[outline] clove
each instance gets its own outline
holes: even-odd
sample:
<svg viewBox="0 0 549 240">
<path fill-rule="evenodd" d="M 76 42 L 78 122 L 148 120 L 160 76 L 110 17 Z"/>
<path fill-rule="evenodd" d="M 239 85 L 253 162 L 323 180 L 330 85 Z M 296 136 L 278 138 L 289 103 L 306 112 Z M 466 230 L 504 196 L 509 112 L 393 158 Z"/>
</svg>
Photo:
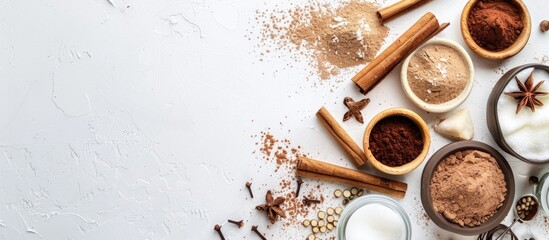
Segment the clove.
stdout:
<svg viewBox="0 0 549 240">
<path fill-rule="evenodd" d="M 244 226 L 244 224 L 243 220 L 237 221 L 229 219 L 228 222 L 231 223 L 235 224 L 236 225 L 240 228 Z"/>
<path fill-rule="evenodd" d="M 304 205 L 310 206 L 312 204 L 317 204 L 321 202 L 320 200 L 314 199 L 310 199 L 306 197 L 304 197 L 303 202 Z"/>
<path fill-rule="evenodd" d="M 297 181 L 297 186 L 296 195 L 296 199 L 299 195 L 299 191 L 300 192 L 301 185 L 303 182 L 301 178 L 298 178 Z"/>
<path fill-rule="evenodd" d="M 529 179 L 529 183 L 532 185 L 536 185 L 539 184 L 539 179 L 535 176 L 531 176 Z"/>
<path fill-rule="evenodd" d="M 256 226 L 252 226 L 251 229 L 254 232 L 263 240 L 267 240 L 267 239 L 260 231 L 259 233 L 258 226 L 254 225 Z"/>
<path fill-rule="evenodd" d="M 253 194 L 251 188 L 252 183 L 250 182 L 246 182 L 246 186 L 248 190 L 251 197 L 252 198 L 253 198 Z"/>
<path fill-rule="evenodd" d="M 225 240 L 225 238 L 221 230 L 221 226 L 217 224 L 214 226 L 214 230 L 218 232 L 219 235 L 222 240 Z"/>
</svg>

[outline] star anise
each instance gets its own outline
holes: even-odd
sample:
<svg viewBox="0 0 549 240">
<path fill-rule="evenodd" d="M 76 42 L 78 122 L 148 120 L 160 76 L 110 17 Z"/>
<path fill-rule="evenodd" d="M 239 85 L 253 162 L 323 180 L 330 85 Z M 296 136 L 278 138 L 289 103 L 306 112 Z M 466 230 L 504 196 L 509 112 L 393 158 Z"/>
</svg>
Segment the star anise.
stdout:
<svg viewBox="0 0 549 240">
<path fill-rule="evenodd" d="M 280 206 L 284 203 L 285 199 L 286 198 L 280 197 L 276 197 L 278 198 L 274 199 L 270 190 L 269 190 L 266 195 L 266 204 L 264 204 L 256 206 L 256 209 L 262 211 L 266 211 L 269 219 L 271 223 L 275 223 L 279 216 L 286 218 L 286 214 L 285 214 L 284 210 L 282 210 Z"/>
<path fill-rule="evenodd" d="M 515 76 L 515 79 L 520 91 L 512 92 L 506 92 L 505 94 L 514 98 L 519 101 L 517 105 L 516 113 L 517 115 L 524 106 L 528 106 L 532 112 L 535 112 L 535 106 L 543 106 L 543 104 L 540 100 L 535 97 L 539 96 L 543 96 L 549 94 L 548 92 L 543 92 L 537 91 L 544 82 L 545 81 L 541 81 L 534 86 L 533 83 L 533 70 L 524 84 Z"/>
<path fill-rule="evenodd" d="M 360 123 L 364 123 L 363 117 L 361 113 L 361 109 L 362 110 L 369 104 L 370 100 L 369 98 L 360 100 L 361 101 L 355 102 L 352 98 L 348 97 L 344 97 L 344 104 L 349 110 L 344 114 L 343 121 L 347 121 L 348 120 L 352 117 L 354 116 L 356 120 L 360 122 Z"/>
</svg>

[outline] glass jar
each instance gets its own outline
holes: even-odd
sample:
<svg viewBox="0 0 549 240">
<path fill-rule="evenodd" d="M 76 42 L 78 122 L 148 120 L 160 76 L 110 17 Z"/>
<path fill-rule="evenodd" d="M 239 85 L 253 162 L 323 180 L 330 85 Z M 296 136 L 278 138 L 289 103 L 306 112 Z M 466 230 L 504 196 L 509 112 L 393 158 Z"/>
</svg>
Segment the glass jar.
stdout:
<svg viewBox="0 0 549 240">
<path fill-rule="evenodd" d="M 410 222 L 409 218 L 407 214 L 397 201 L 391 198 L 382 195 L 374 194 L 369 194 L 356 199 L 350 202 L 345 208 L 339 220 L 337 228 L 337 240 L 346 240 L 346 235 L 347 225 L 349 221 L 355 212 L 365 206 L 371 204 L 376 204 L 384 206 L 393 211 L 402 221 L 404 227 L 402 236 L 401 240 L 411 240 L 412 231 Z"/>
</svg>

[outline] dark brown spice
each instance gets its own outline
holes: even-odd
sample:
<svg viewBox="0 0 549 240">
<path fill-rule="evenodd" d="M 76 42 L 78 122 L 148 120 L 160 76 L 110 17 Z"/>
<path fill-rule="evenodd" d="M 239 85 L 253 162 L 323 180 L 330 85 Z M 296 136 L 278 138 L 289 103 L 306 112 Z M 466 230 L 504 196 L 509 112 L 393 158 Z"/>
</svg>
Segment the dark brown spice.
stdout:
<svg viewBox="0 0 549 240">
<path fill-rule="evenodd" d="M 260 231 L 259 233 L 258 227 L 259 226 L 255 225 L 253 226 L 252 226 L 251 230 L 257 234 L 262 240 L 266 240 L 266 238 Z"/>
<path fill-rule="evenodd" d="M 321 203 L 321 201 L 316 199 L 312 199 L 305 197 L 304 196 L 303 203 L 304 205 L 309 206 L 312 204 L 317 204 Z"/>
<path fill-rule="evenodd" d="M 252 199 L 253 197 L 253 193 L 251 189 L 251 184 L 253 183 L 247 182 L 246 181 L 246 186 L 248 190 L 251 197 Z"/>
<path fill-rule="evenodd" d="M 523 30 L 524 26 L 517 7 L 505 0 L 481 0 L 473 7 L 467 20 L 467 21 L 471 35 L 476 43 L 483 48 L 492 51 L 501 51 L 511 46 L 516 40 Z"/>
<path fill-rule="evenodd" d="M 401 166 L 414 160 L 422 151 L 424 142 L 420 129 L 413 121 L 406 117 L 400 116 L 390 116 L 379 121 L 373 128 L 369 137 L 369 148 L 373 155 L 378 161 L 387 166 Z"/>
<path fill-rule="evenodd" d="M 266 196 L 266 204 L 264 204 L 256 206 L 257 211 L 258 210 L 267 212 L 267 215 L 271 223 L 275 223 L 279 216 L 286 218 L 286 215 L 284 211 L 280 206 L 284 203 L 285 199 L 284 197 L 278 197 L 274 199 L 270 190 L 268 190 Z"/>
<path fill-rule="evenodd" d="M 303 182 L 301 178 L 298 178 L 297 181 L 297 187 L 295 196 L 298 197 L 299 195 L 300 190 L 301 186 L 301 185 Z"/>
<path fill-rule="evenodd" d="M 242 220 L 238 221 L 229 219 L 228 222 L 231 223 L 235 224 L 236 225 L 240 228 L 244 226 L 244 221 Z"/>
<path fill-rule="evenodd" d="M 362 110 L 369 104 L 370 100 L 369 98 L 360 100 L 361 101 L 355 102 L 352 98 L 348 97 L 344 97 L 344 104 L 349 110 L 344 114 L 343 121 L 347 121 L 348 120 L 352 117 L 356 117 L 354 118 L 361 123 L 364 123 L 363 118 L 361 111 Z"/>
<path fill-rule="evenodd" d="M 225 240 L 225 238 L 221 231 L 221 226 L 217 224 L 214 226 L 214 230 L 217 232 L 218 232 L 219 235 L 222 240 Z"/>
<path fill-rule="evenodd" d="M 515 76 L 515 79 L 520 91 L 514 92 L 506 92 L 505 94 L 514 98 L 519 101 L 517 105 L 516 113 L 517 115 L 524 106 L 528 106 L 532 112 L 535 112 L 535 106 L 543 106 L 543 104 L 536 96 L 543 96 L 549 94 L 548 92 L 544 92 L 538 91 L 541 86 L 545 81 L 538 82 L 534 87 L 533 82 L 533 70 L 524 84 Z"/>
</svg>

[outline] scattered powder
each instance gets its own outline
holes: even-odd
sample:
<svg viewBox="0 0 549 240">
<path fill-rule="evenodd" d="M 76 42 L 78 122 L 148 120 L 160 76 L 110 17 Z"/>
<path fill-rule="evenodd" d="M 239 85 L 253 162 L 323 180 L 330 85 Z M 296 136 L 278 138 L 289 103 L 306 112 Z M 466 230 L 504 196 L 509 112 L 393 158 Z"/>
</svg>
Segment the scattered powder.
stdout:
<svg viewBox="0 0 549 240">
<path fill-rule="evenodd" d="M 287 218 L 282 218 L 278 220 L 282 222 L 283 227 L 289 227 L 293 228 L 300 224 L 301 219 L 309 215 L 310 210 L 316 207 L 315 205 L 307 206 L 302 203 L 303 196 L 313 199 L 318 199 L 324 202 L 324 197 L 319 194 L 320 185 L 312 186 L 313 182 L 306 181 L 302 184 L 299 197 L 294 196 L 297 186 L 295 171 L 299 156 L 307 157 L 308 155 L 301 153 L 301 146 L 295 146 L 287 139 L 278 139 L 268 132 L 262 132 L 258 135 L 251 136 L 260 140 L 255 144 L 259 146 L 259 152 L 253 152 L 259 154 L 262 159 L 268 162 L 276 164 L 275 173 L 279 173 L 272 179 L 278 178 L 279 184 L 278 189 L 272 189 L 274 196 L 281 196 L 287 198 L 282 207 L 286 212 Z"/>
<path fill-rule="evenodd" d="M 467 226 L 471 227 L 478 226 L 494 215 L 495 213 L 503 204 L 507 190 L 504 176 L 497 162 L 490 154 L 476 150 L 467 150 L 454 153 L 439 163 L 435 171 L 431 180 L 430 190 L 434 209 L 442 214 L 450 221 L 462 226 Z"/>
<path fill-rule="evenodd" d="M 365 64 L 373 59 L 383 43 L 388 34 L 388 28 L 382 25 L 376 14 L 378 6 L 373 3 L 351 0 L 336 7 L 326 4 L 321 4 L 314 1 L 308 1 L 303 5 L 286 10 L 274 9 L 276 10 L 256 11 L 256 24 L 262 27 L 259 38 L 260 42 L 259 46 L 262 50 L 260 60 L 266 54 L 276 50 L 284 50 L 285 54 L 291 51 L 293 60 L 300 61 L 305 58 L 310 66 L 315 70 L 310 74 L 318 74 L 322 80 L 338 74 L 343 69 Z"/>
<path fill-rule="evenodd" d="M 417 97 L 426 102 L 432 104 L 438 104 L 447 102 L 459 96 L 463 91 L 467 85 L 469 77 L 469 69 L 466 61 L 460 53 L 455 48 L 440 44 L 432 44 L 424 47 L 417 51 L 411 59 L 408 66 L 407 73 L 409 84 L 411 89 Z"/>
</svg>

